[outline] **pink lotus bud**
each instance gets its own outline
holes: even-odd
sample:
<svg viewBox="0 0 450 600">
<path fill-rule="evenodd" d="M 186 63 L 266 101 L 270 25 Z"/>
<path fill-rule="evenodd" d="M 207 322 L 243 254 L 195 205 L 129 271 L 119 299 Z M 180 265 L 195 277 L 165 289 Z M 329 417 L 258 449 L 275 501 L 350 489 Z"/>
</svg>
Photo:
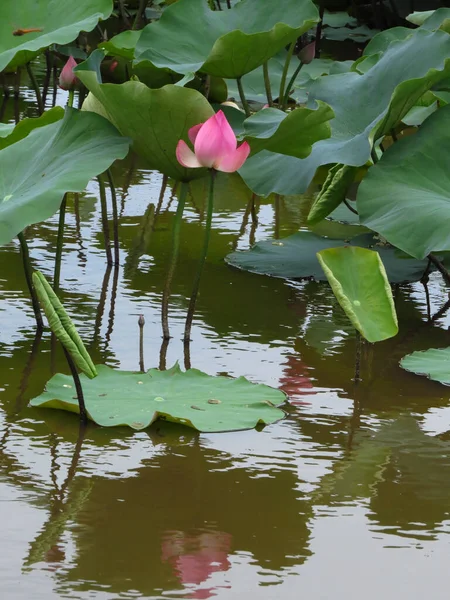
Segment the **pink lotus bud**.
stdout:
<svg viewBox="0 0 450 600">
<path fill-rule="evenodd" d="M 119 63 L 118 62 L 117 60 L 113 60 L 110 65 L 109 67 L 109 71 L 112 73 L 117 67 Z"/>
<path fill-rule="evenodd" d="M 298 56 L 299 60 L 304 64 L 309 64 L 311 63 L 315 56 L 315 41 L 314 41 L 302 48 Z"/>
<path fill-rule="evenodd" d="M 211 168 L 224 172 L 234 172 L 241 168 L 250 153 L 250 145 L 244 141 L 238 148 L 236 137 L 223 112 L 220 110 L 206 121 L 191 128 L 188 133 L 189 138 L 194 147 L 194 153 L 182 139 L 177 143 L 176 154 L 178 162 L 186 168 L 198 168 L 202 167 Z"/>
<path fill-rule="evenodd" d="M 59 87 L 64 90 L 71 90 L 76 86 L 74 85 L 79 81 L 73 72 L 73 68 L 77 66 L 75 59 L 71 55 L 65 65 L 61 71 L 59 78 Z"/>
</svg>

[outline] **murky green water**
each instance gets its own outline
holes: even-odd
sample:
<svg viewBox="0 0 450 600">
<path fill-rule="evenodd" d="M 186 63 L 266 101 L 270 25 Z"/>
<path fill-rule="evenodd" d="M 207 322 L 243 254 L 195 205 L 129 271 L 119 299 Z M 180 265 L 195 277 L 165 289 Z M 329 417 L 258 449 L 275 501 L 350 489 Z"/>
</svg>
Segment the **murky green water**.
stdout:
<svg viewBox="0 0 450 600">
<path fill-rule="evenodd" d="M 70 199 L 62 272 L 62 298 L 96 361 L 127 369 L 138 369 L 138 314 L 145 314 L 145 361 L 147 367 L 187 362 L 208 373 L 241 376 L 287 390 L 293 402 L 287 419 L 264 430 L 203 436 L 177 426 L 159 425 L 138 434 L 125 429 L 104 430 L 91 425 L 81 435 L 75 415 L 27 408 L 28 401 L 40 392 L 53 372 L 67 369 L 59 346 L 52 346 L 48 331 L 39 341 L 34 338 L 34 322 L 23 275 L 18 243 L 0 249 L 0 588 L 2 599 L 101 598 L 159 598 L 352 599 L 446 597 L 450 520 L 450 412 L 447 388 L 401 371 L 397 360 L 414 349 L 449 346 L 446 314 L 427 325 L 427 303 L 422 285 L 401 286 L 395 293 L 401 333 L 392 340 L 362 349 L 361 383 L 354 384 L 355 336 L 328 287 L 312 282 L 286 282 L 232 270 L 222 260 L 227 253 L 261 238 L 284 235 L 300 228 L 308 205 L 294 198 L 262 200 L 256 227 L 248 211 L 251 195 L 236 177 L 219 177 L 210 253 L 201 288 L 189 357 L 181 341 L 188 299 L 202 241 L 205 183 L 193 183 L 182 231 L 182 256 L 175 279 L 170 309 L 173 340 L 161 349 L 160 302 L 165 279 L 176 199 L 171 181 L 161 196 L 162 177 L 127 159 L 113 169 L 120 202 L 121 268 L 106 270 L 95 181 L 83 197 Z M 58 217 L 26 231 L 34 266 L 52 276 Z M 157 204 L 162 201 L 147 241 L 139 248 L 144 213 L 150 203 Z M 431 313 L 438 312 L 444 296 L 439 278 L 433 276 L 430 285 Z"/>
</svg>

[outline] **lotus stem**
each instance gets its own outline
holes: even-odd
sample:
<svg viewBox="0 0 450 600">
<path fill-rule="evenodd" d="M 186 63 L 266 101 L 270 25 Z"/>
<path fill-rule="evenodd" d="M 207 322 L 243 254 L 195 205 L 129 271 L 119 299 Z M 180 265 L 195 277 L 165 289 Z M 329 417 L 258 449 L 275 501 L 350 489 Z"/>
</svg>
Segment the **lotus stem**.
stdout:
<svg viewBox="0 0 450 600">
<path fill-rule="evenodd" d="M 30 79 L 30 81 L 35 92 L 37 104 L 38 106 L 39 114 L 42 115 L 44 111 L 44 105 L 41 94 L 40 89 L 30 63 L 28 62 L 26 65 L 27 72 Z"/>
<path fill-rule="evenodd" d="M 65 218 L 67 202 L 67 194 L 65 194 L 61 203 L 59 214 L 59 219 L 56 250 L 54 274 L 53 287 L 56 294 L 59 289 L 62 255 L 64 234 Z"/>
<path fill-rule="evenodd" d="M 430 261 L 437 269 L 441 274 L 446 284 L 450 286 L 450 274 L 446 268 L 445 267 L 434 254 L 430 253 L 428 257 Z"/>
<path fill-rule="evenodd" d="M 92 349 L 96 342 L 99 335 L 102 323 L 105 307 L 109 283 L 112 267 L 108 265 L 105 272 L 103 279 L 99 301 L 96 316 L 94 327 L 94 332 L 92 340 L 90 347 Z"/>
<path fill-rule="evenodd" d="M 78 403 L 79 407 L 80 421 L 85 424 L 88 420 L 84 396 L 80 379 L 75 365 L 69 353 L 63 345 L 62 345 L 64 353 L 72 375 L 73 380 L 75 385 Z"/>
<path fill-rule="evenodd" d="M 163 339 L 167 340 L 171 339 L 168 321 L 168 312 L 172 281 L 175 271 L 178 259 L 182 218 L 188 190 L 188 184 L 182 181 L 177 209 L 174 221 L 172 235 L 172 246 L 170 264 L 168 269 L 167 276 L 163 293 L 162 304 L 162 311 L 161 315 L 162 321 Z"/>
<path fill-rule="evenodd" d="M 371 150 L 371 157 L 374 164 L 376 164 L 378 161 L 379 160 L 377 155 L 375 147 L 373 146 Z"/>
<path fill-rule="evenodd" d="M 69 89 L 69 94 L 67 106 L 69 107 L 73 107 L 74 97 L 74 91 L 72 88 L 70 91 Z"/>
<path fill-rule="evenodd" d="M 49 85 L 50 85 L 51 73 L 52 69 L 53 57 L 52 53 L 48 49 L 45 51 L 46 65 L 46 72 L 43 85 L 43 90 L 42 99 L 45 110 L 45 107 Z"/>
<path fill-rule="evenodd" d="M 284 97 L 282 106 L 282 110 L 286 110 L 285 109 L 288 103 L 289 96 L 290 94 L 296 79 L 303 65 L 301 61 L 298 66 L 294 72 L 290 80 L 286 89 L 286 92 Z"/>
<path fill-rule="evenodd" d="M 210 183 L 207 204 L 207 211 L 205 227 L 205 233 L 203 247 L 195 278 L 192 292 L 189 304 L 185 326 L 184 337 L 184 343 L 190 341 L 191 337 L 190 337 L 193 319 L 202 275 L 208 251 L 210 239 L 213 212 L 214 190 L 214 185 L 216 172 L 211 168 L 210 175 Z"/>
<path fill-rule="evenodd" d="M 164 175 L 162 179 L 161 187 L 157 205 L 155 212 L 155 218 L 160 213 L 164 199 L 165 192 L 167 187 L 168 177 L 167 175 Z"/>
<path fill-rule="evenodd" d="M 239 77 L 236 79 L 239 92 L 240 98 L 246 117 L 249 117 L 251 113 L 250 112 L 249 106 L 246 98 L 244 92 L 242 84 L 241 77 Z"/>
<path fill-rule="evenodd" d="M 324 5 L 324 0 L 320 0 L 319 13 L 319 21 L 317 25 L 316 31 L 315 44 L 315 58 L 320 58 L 321 41 L 323 22 L 325 3 Z"/>
<path fill-rule="evenodd" d="M 3 87 L 3 94 L 2 103 L 0 107 L 0 121 L 2 121 L 5 113 L 7 104 L 10 96 L 10 91 L 7 85 L 4 82 Z"/>
<path fill-rule="evenodd" d="M 112 174 L 111 169 L 107 169 L 107 176 L 110 188 L 113 217 L 114 248 L 114 256 L 115 264 L 117 267 L 120 263 L 119 231 L 119 226 L 118 211 L 116 190 Z"/>
<path fill-rule="evenodd" d="M 184 357 L 184 366 L 186 371 L 190 369 L 191 369 L 190 347 L 190 340 L 186 340 L 188 341 L 184 341 L 183 347 Z"/>
<path fill-rule="evenodd" d="M 359 331 L 355 330 L 356 334 L 355 342 L 356 346 L 355 359 L 355 375 L 354 379 L 355 383 L 359 383 L 361 380 L 360 376 L 361 360 L 361 348 L 362 342 L 361 335 Z"/>
<path fill-rule="evenodd" d="M 18 237 L 21 248 L 22 258 L 25 276 L 31 299 L 37 327 L 38 331 L 43 330 L 43 322 L 42 315 L 38 299 L 32 283 L 32 270 L 28 246 L 23 232 L 19 232 Z"/>
<path fill-rule="evenodd" d="M 279 106 L 282 106 L 285 93 L 285 85 L 290 63 L 294 50 L 296 43 L 295 39 L 290 45 L 284 66 L 280 83 L 279 95 L 278 102 Z"/>
<path fill-rule="evenodd" d="M 351 205 L 348 201 L 349 200 L 345 199 L 343 201 L 347 208 L 353 213 L 359 216 L 359 214 Z"/>
<path fill-rule="evenodd" d="M 135 30 L 139 28 L 143 16 L 146 8 L 148 4 L 148 0 L 140 0 L 138 9 L 136 13 L 134 23 L 133 21 L 132 29 Z"/>
<path fill-rule="evenodd" d="M 21 74 L 21 70 L 18 66 L 15 76 L 14 83 L 14 110 L 15 122 L 17 125 L 20 120 L 20 111 L 19 104 L 20 90 Z"/>
<path fill-rule="evenodd" d="M 54 63 L 53 68 L 53 90 L 52 103 L 52 107 L 55 107 L 56 103 L 58 87 L 58 72 L 57 67 Z"/>
<path fill-rule="evenodd" d="M 102 176 L 98 176 L 98 180 L 100 196 L 102 225 L 104 238 L 106 256 L 108 265 L 111 266 L 113 265 L 113 261 L 112 257 L 111 246 L 110 234 L 108 220 L 107 207 L 105 187 L 104 182 Z"/>
<path fill-rule="evenodd" d="M 263 65 L 263 69 L 264 81 L 267 99 L 267 101 L 270 107 L 274 106 L 273 105 L 273 100 L 270 81 L 269 74 L 268 65 L 268 61 L 266 61 Z"/>
<path fill-rule="evenodd" d="M 145 373 L 144 358 L 144 332 L 145 320 L 144 315 L 141 314 L 139 317 L 138 322 L 140 332 L 139 335 L 139 358 L 140 372 Z"/>
</svg>

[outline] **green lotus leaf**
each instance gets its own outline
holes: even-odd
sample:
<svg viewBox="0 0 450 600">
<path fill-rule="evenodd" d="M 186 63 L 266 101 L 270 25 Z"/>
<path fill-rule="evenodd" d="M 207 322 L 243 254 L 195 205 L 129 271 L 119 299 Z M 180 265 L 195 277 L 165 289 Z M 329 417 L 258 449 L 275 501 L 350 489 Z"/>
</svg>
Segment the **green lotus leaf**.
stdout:
<svg viewBox="0 0 450 600">
<path fill-rule="evenodd" d="M 129 147 L 129 140 L 121 136 L 107 120 L 93 113 L 85 113 L 68 108 L 63 119 L 33 130 L 28 136 L 0 151 L 0 245 L 8 243 L 28 225 L 40 222 L 52 216 L 58 209 L 65 193 L 69 191 L 78 192 L 82 191 L 92 177 L 106 170 L 114 160 L 125 157 Z"/>
<path fill-rule="evenodd" d="M 62 119 L 65 113 L 63 108 L 57 106 L 43 113 L 40 117 L 32 118 L 26 118 L 22 120 L 15 126 L 12 124 L 8 134 L 6 128 L 5 131 L 6 135 L 2 136 L 0 134 L 0 150 L 15 143 L 24 138 L 34 129 L 53 123 Z"/>
<path fill-rule="evenodd" d="M 267 3 L 256 0 L 243 0 L 231 9 L 222 11 L 212 11 L 204 0 L 181 0 L 166 9 L 159 20 L 146 26 L 142 32 L 135 50 L 136 61 L 148 60 L 158 67 L 167 68 L 181 74 L 200 71 L 220 77 L 233 79 L 248 73 L 261 65 L 287 45 L 313 26 L 319 19 L 317 8 L 311 0 L 283 0 L 283 2 Z M 196 26 L 187 26 L 193 22 Z"/>
<path fill-rule="evenodd" d="M 413 34 L 413 30 L 405 27 L 394 27 L 380 32 L 372 38 L 363 51 L 363 56 L 368 56 L 385 51 L 393 41 L 404 41 L 409 36 Z"/>
<path fill-rule="evenodd" d="M 97 365 L 98 376 L 94 379 L 88 379 L 83 373 L 80 377 L 89 418 L 99 425 L 106 427 L 126 425 L 137 430 L 146 428 L 158 419 L 183 424 L 203 432 L 218 432 L 250 429 L 260 424 L 268 425 L 284 418 L 284 411 L 276 407 L 285 402 L 286 397 L 283 392 L 265 385 L 252 383 L 243 377 L 236 379 L 220 376 L 213 377 L 193 368 L 183 373 L 177 364 L 169 370 L 150 369 L 146 374 L 116 370 L 104 365 Z M 72 377 L 57 373 L 47 384 L 45 392 L 30 402 L 31 406 L 60 409 L 79 413 L 78 402 L 74 395 Z"/>
<path fill-rule="evenodd" d="M 331 132 L 329 121 L 335 116 L 329 105 L 319 102 L 316 110 L 302 107 L 295 109 L 287 114 L 280 110 L 273 108 L 269 108 L 262 110 L 245 120 L 244 125 L 245 136 L 249 141 L 253 152 L 258 152 L 265 149 L 304 158 L 310 154 L 314 143 L 321 139 L 329 138 Z"/>
<path fill-rule="evenodd" d="M 322 250 L 316 254 L 339 303 L 354 326 L 364 338 L 373 343 L 395 336 L 398 332 L 398 324 L 392 292 L 382 260 L 377 252 L 366 248 L 346 246 Z"/>
<path fill-rule="evenodd" d="M 94 64 L 102 59 L 103 55 L 102 51 L 96 51 L 91 57 L 91 62 L 82 63 L 76 69 L 77 76 L 101 105 L 102 111 L 122 134 L 133 140 L 133 149 L 146 160 L 148 168 L 157 169 L 171 177 L 181 180 L 204 176 L 206 169 L 186 169 L 179 164 L 176 157 L 176 145 L 180 139 L 188 140 L 188 131 L 192 126 L 205 121 L 214 114 L 212 107 L 203 95 L 195 90 L 173 85 L 167 85 L 160 89 L 149 89 L 143 82 L 131 81 L 121 84 L 101 84 Z"/>
<path fill-rule="evenodd" d="M 306 190 L 319 166 L 338 162 L 352 166 L 361 166 L 369 159 L 372 143 L 396 126 L 424 93 L 434 85 L 450 76 L 450 37 L 442 31 L 429 32 L 418 28 L 404 41 L 392 42 L 374 66 L 363 75 L 353 72 L 321 77 L 311 84 L 309 108 L 317 99 L 330 105 L 336 116 L 331 123 L 332 133 L 331 138 L 316 142 L 309 157 L 300 159 L 264 150 L 250 157 L 239 171 L 251 190 L 260 195 L 267 195 L 272 192 L 283 194 L 301 193 Z M 358 98 L 358 110 L 355 110 L 355 98 Z"/>
<path fill-rule="evenodd" d="M 448 227 L 450 216 L 450 181 L 448 175 L 448 168 L 450 157 L 447 140 L 447 133 L 450 127 L 450 105 L 446 105 L 430 116 L 423 124 L 416 135 L 407 137 L 391 146 L 377 164 L 369 170 L 358 191 L 357 204 L 361 222 L 381 234 L 391 243 L 413 256 L 420 259 L 432 252 L 450 250 L 450 231 Z"/>
<path fill-rule="evenodd" d="M 14 65 L 18 66 L 27 62 L 35 56 L 36 52 L 53 44 L 66 44 L 73 41 L 81 31 L 91 31 L 101 19 L 105 19 L 111 14 L 113 7 L 113 0 L 77 0 L 73 2 L 49 0 L 3 0 L 0 4 L 0 72 L 14 60 Z M 20 29 L 31 29 L 33 28 L 42 30 L 21 35 L 13 35 L 13 31 Z"/>
<path fill-rule="evenodd" d="M 254 273 L 288 279 L 296 279 L 313 278 L 321 282 L 326 279 L 316 257 L 316 253 L 329 248 L 334 248 L 345 245 L 369 247 L 374 248 L 379 252 L 387 271 L 389 280 L 394 283 L 420 280 L 428 264 L 428 261 L 419 261 L 414 259 L 395 248 L 379 244 L 374 236 L 369 234 L 354 236 L 351 240 L 345 239 L 333 239 L 322 237 L 308 231 L 300 231 L 290 236 L 277 240 L 265 240 L 257 243 L 250 250 L 233 252 L 226 257 L 226 262 L 232 266 Z M 350 235 L 354 227 L 348 225 Z"/>
<path fill-rule="evenodd" d="M 367 25 L 362 25 L 357 27 L 341 27 L 337 28 L 329 27 L 324 28 L 323 33 L 323 37 L 330 40 L 342 41 L 348 39 L 349 39 L 355 42 L 364 42 L 375 36 L 379 30 L 369 28 Z"/>
<path fill-rule="evenodd" d="M 98 45 L 102 49 L 109 55 L 122 57 L 129 60 L 133 60 L 135 48 L 142 31 L 131 30 L 120 33 L 109 40 Z"/>
<path fill-rule="evenodd" d="M 445 385 L 450 385 L 450 348 L 446 348 L 436 349 L 432 348 L 427 350 L 414 352 L 401 359 L 400 366 L 404 369 L 419 375 L 423 375 L 434 381 L 437 381 Z"/>
<path fill-rule="evenodd" d="M 410 14 L 406 17 L 406 20 L 418 26 L 422 25 L 426 20 L 436 12 L 435 10 L 431 10 L 427 11 L 416 11 Z"/>
</svg>

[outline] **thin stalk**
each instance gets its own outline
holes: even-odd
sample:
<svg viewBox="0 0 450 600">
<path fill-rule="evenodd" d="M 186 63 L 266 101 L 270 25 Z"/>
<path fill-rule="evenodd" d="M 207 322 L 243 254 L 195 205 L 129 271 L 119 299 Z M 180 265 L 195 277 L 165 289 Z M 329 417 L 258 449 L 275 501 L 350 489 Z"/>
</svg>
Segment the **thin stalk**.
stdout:
<svg viewBox="0 0 450 600">
<path fill-rule="evenodd" d="M 111 248 L 111 244 L 109 227 L 107 209 L 106 195 L 104 183 L 102 177 L 98 176 L 98 180 L 100 196 L 101 210 L 102 224 L 107 262 L 109 266 L 113 266 L 113 262 Z"/>
<path fill-rule="evenodd" d="M 52 103 L 52 107 L 55 107 L 56 103 L 58 87 L 58 70 L 56 65 L 54 63 L 53 68 L 53 88 Z"/>
<path fill-rule="evenodd" d="M 362 343 L 361 334 L 356 329 L 356 338 L 355 343 L 356 341 L 355 363 L 355 375 L 354 379 L 355 383 L 359 383 L 361 380 L 360 376 L 361 364 L 361 347 Z"/>
<path fill-rule="evenodd" d="M 140 26 L 143 15 L 148 4 L 148 0 L 140 0 L 138 9 L 136 13 L 135 19 L 132 26 L 132 29 L 135 30 Z"/>
<path fill-rule="evenodd" d="M 42 99 L 44 107 L 45 108 L 48 90 L 50 84 L 51 72 L 52 67 L 53 57 L 52 53 L 47 49 L 45 53 L 46 61 L 46 72 L 43 85 L 43 90 Z"/>
<path fill-rule="evenodd" d="M 188 309 L 184 334 L 184 343 L 188 342 L 191 338 L 190 336 L 191 332 L 193 318 L 194 314 L 202 275 L 208 251 L 210 239 L 212 221 L 213 209 L 214 193 L 215 171 L 211 168 L 210 175 L 210 182 L 208 198 L 204 240 L 202 252 L 198 265 Z"/>
<path fill-rule="evenodd" d="M 233 8 L 231 6 L 231 2 L 230 0 L 226 0 L 228 10 L 229 9 Z"/>
<path fill-rule="evenodd" d="M 72 88 L 70 91 L 69 89 L 69 94 L 67 106 L 69 107 L 73 107 L 74 97 L 74 91 Z"/>
<path fill-rule="evenodd" d="M 375 147 L 372 147 L 371 152 L 371 157 L 374 164 L 376 164 L 378 161 L 379 160 L 377 155 Z"/>
<path fill-rule="evenodd" d="M 159 214 L 161 210 L 164 199 L 165 193 L 167 187 L 168 177 L 167 175 L 163 175 L 160 192 L 157 205 L 155 212 L 155 216 L 159 215 Z"/>
<path fill-rule="evenodd" d="M 249 106 L 246 98 L 244 92 L 242 84 L 241 77 L 236 78 L 240 98 L 246 117 L 249 117 L 251 113 L 250 112 Z"/>
<path fill-rule="evenodd" d="M 280 83 L 278 103 L 280 105 L 282 105 L 285 93 L 285 87 L 287 75 L 289 68 L 290 63 L 294 50 L 296 43 L 295 39 L 291 44 L 289 48 L 288 52 L 284 66 Z"/>
<path fill-rule="evenodd" d="M 30 81 L 35 92 L 39 113 L 41 116 L 44 111 L 44 105 L 39 86 L 30 64 L 31 63 L 27 63 L 26 66 L 27 71 Z"/>
<path fill-rule="evenodd" d="M 124 4 L 124 0 L 119 0 L 119 12 L 126 29 L 130 29 L 131 25 L 131 24 L 126 13 L 126 10 Z"/>
<path fill-rule="evenodd" d="M 36 293 L 32 284 L 32 270 L 28 246 L 25 238 L 23 232 L 19 232 L 18 237 L 21 248 L 22 258 L 25 276 L 31 299 L 37 327 L 38 331 L 43 329 L 43 321 L 39 303 Z"/>
<path fill-rule="evenodd" d="M 110 188 L 113 217 L 114 250 L 114 255 L 115 265 L 118 266 L 120 261 L 119 234 L 119 222 L 118 215 L 117 198 L 115 186 L 111 170 L 109 168 L 107 171 L 107 176 Z"/>
<path fill-rule="evenodd" d="M 268 65 L 268 61 L 266 61 L 263 65 L 263 69 L 264 81 L 267 99 L 267 101 L 270 107 L 274 106 L 273 105 L 273 100 L 270 81 L 269 74 Z"/>
<path fill-rule="evenodd" d="M 324 11 L 325 5 L 324 0 L 321 0 L 319 8 L 319 21 L 316 28 L 315 45 L 315 58 L 320 58 L 320 54 L 321 40 L 323 23 Z"/>
<path fill-rule="evenodd" d="M 444 280 L 447 285 L 450 285 L 450 274 L 446 268 L 444 266 L 434 254 L 430 253 L 428 257 L 430 261 L 437 269 L 441 274 Z"/>
<path fill-rule="evenodd" d="M 186 371 L 190 369 L 191 369 L 190 347 L 190 340 L 186 340 L 188 341 L 184 341 L 183 347 L 184 359 L 184 367 Z"/>
<path fill-rule="evenodd" d="M 144 358 L 144 332 L 145 320 L 144 315 L 141 314 L 138 320 L 139 330 L 139 360 L 140 372 L 145 373 Z"/>
<path fill-rule="evenodd" d="M 170 339 L 170 333 L 168 319 L 169 302 L 172 282 L 178 259 L 182 218 L 188 190 L 188 184 L 182 181 L 177 209 L 173 225 L 171 257 L 164 289 L 163 292 L 161 317 L 162 321 L 163 339 L 166 340 Z"/>
<path fill-rule="evenodd" d="M 10 96 L 10 92 L 9 89 L 6 84 L 3 84 L 3 94 L 2 103 L 0 107 L 0 121 L 2 121 L 5 113 L 6 111 L 7 104 Z"/>
<path fill-rule="evenodd" d="M 20 120 L 20 111 L 19 102 L 20 92 L 21 74 L 21 70 L 19 66 L 16 72 L 14 80 L 14 115 L 16 125 Z"/>
<path fill-rule="evenodd" d="M 282 111 L 286 108 L 291 90 L 300 71 L 303 66 L 304 63 L 300 61 L 298 66 L 294 72 L 287 86 L 285 94 L 282 105 Z"/>
<path fill-rule="evenodd" d="M 72 375 L 73 380 L 75 385 L 80 415 L 80 421 L 83 423 L 87 423 L 88 419 L 84 397 L 80 379 L 75 365 L 70 355 L 64 346 L 63 347 L 64 353 Z"/>
<path fill-rule="evenodd" d="M 357 215 L 359 215 L 359 214 L 351 205 L 347 200 L 348 199 L 344 199 L 343 201 L 347 208 L 353 213 Z"/>
<path fill-rule="evenodd" d="M 67 194 L 65 194 L 61 203 L 59 214 L 59 219 L 56 251 L 54 273 L 53 288 L 56 294 L 59 289 L 61 266 L 64 234 L 65 218 L 67 202 Z"/>
</svg>

